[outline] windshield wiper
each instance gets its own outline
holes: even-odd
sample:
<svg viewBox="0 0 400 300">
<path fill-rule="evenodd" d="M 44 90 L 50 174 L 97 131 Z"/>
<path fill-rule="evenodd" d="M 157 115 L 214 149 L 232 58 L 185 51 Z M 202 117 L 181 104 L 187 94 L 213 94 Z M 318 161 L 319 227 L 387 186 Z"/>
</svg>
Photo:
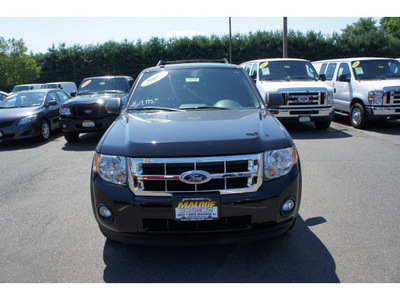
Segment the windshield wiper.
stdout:
<svg viewBox="0 0 400 300">
<path fill-rule="evenodd" d="M 231 108 L 222 107 L 210 106 L 199 106 L 195 107 L 189 107 L 184 109 L 187 110 L 194 110 L 201 109 L 199 110 L 204 109 L 209 109 L 226 110 L 230 110 Z"/>
<path fill-rule="evenodd" d="M 152 110 L 156 110 L 173 111 L 182 111 L 181 109 L 171 108 L 164 107 L 150 106 L 146 106 L 148 107 L 136 108 L 131 108 L 127 110 L 130 111 L 135 111 Z"/>
</svg>

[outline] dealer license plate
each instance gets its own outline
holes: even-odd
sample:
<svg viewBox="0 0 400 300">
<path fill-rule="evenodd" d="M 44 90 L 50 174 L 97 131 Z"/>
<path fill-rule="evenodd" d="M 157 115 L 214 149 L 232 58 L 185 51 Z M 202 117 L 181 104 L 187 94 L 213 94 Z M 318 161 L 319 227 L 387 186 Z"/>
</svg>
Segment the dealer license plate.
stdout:
<svg viewBox="0 0 400 300">
<path fill-rule="evenodd" d="M 310 117 L 308 116 L 300 116 L 299 118 L 299 122 L 309 122 L 310 121 Z"/>
<path fill-rule="evenodd" d="M 93 121 L 85 121 L 82 123 L 82 127 L 87 127 L 85 128 L 90 127 L 94 127 L 95 125 Z"/>
<path fill-rule="evenodd" d="M 173 201 L 174 215 L 174 219 L 180 221 L 199 221 L 214 220 L 219 218 L 220 206 L 220 197 L 181 197 L 179 198 L 174 198 Z"/>
</svg>

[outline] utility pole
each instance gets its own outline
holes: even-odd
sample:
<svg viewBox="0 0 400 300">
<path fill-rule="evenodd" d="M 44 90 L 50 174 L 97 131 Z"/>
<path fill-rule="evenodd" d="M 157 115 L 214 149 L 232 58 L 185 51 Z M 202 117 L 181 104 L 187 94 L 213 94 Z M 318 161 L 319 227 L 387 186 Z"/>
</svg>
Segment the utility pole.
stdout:
<svg viewBox="0 0 400 300">
<path fill-rule="evenodd" d="M 287 58 L 288 56 L 287 38 L 287 17 L 283 17 L 283 58 Z"/>
<path fill-rule="evenodd" d="M 232 63 L 232 40 L 231 25 L 231 17 L 229 17 L 229 62 Z"/>
</svg>

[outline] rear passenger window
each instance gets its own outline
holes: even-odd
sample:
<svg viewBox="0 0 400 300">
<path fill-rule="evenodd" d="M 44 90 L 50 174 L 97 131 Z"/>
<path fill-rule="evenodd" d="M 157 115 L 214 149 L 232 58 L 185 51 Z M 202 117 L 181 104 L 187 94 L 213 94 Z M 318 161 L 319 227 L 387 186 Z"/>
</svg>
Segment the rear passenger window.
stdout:
<svg viewBox="0 0 400 300">
<path fill-rule="evenodd" d="M 328 66 L 326 73 L 326 80 L 331 80 L 333 79 L 333 75 L 334 75 L 337 64 L 338 63 L 330 63 Z"/>
</svg>

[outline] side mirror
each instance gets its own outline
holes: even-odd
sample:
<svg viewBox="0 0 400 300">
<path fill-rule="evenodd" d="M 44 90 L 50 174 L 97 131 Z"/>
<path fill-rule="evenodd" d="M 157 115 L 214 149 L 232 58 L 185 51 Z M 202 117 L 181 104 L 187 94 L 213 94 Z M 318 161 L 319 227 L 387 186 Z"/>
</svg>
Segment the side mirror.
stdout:
<svg viewBox="0 0 400 300">
<path fill-rule="evenodd" d="M 320 74 L 319 76 L 319 80 L 324 81 L 326 81 L 326 75 L 324 74 Z"/>
<path fill-rule="evenodd" d="M 121 110 L 121 102 L 120 98 L 115 98 L 117 99 L 111 99 L 107 101 L 106 106 L 106 111 L 109 113 L 115 114 L 119 114 Z"/>
<path fill-rule="evenodd" d="M 350 82 L 350 78 L 347 78 L 346 74 L 341 75 L 339 77 L 339 81 L 342 82 Z"/>
<path fill-rule="evenodd" d="M 48 106 L 52 106 L 57 105 L 57 101 L 55 100 L 51 100 L 48 102 Z"/>
<path fill-rule="evenodd" d="M 268 108 L 275 108 L 283 105 L 284 103 L 284 99 L 282 94 L 278 93 L 269 93 L 268 96 L 268 102 L 267 104 Z"/>
<path fill-rule="evenodd" d="M 71 92 L 70 95 L 71 97 L 75 97 L 77 93 L 78 92 Z"/>
</svg>

